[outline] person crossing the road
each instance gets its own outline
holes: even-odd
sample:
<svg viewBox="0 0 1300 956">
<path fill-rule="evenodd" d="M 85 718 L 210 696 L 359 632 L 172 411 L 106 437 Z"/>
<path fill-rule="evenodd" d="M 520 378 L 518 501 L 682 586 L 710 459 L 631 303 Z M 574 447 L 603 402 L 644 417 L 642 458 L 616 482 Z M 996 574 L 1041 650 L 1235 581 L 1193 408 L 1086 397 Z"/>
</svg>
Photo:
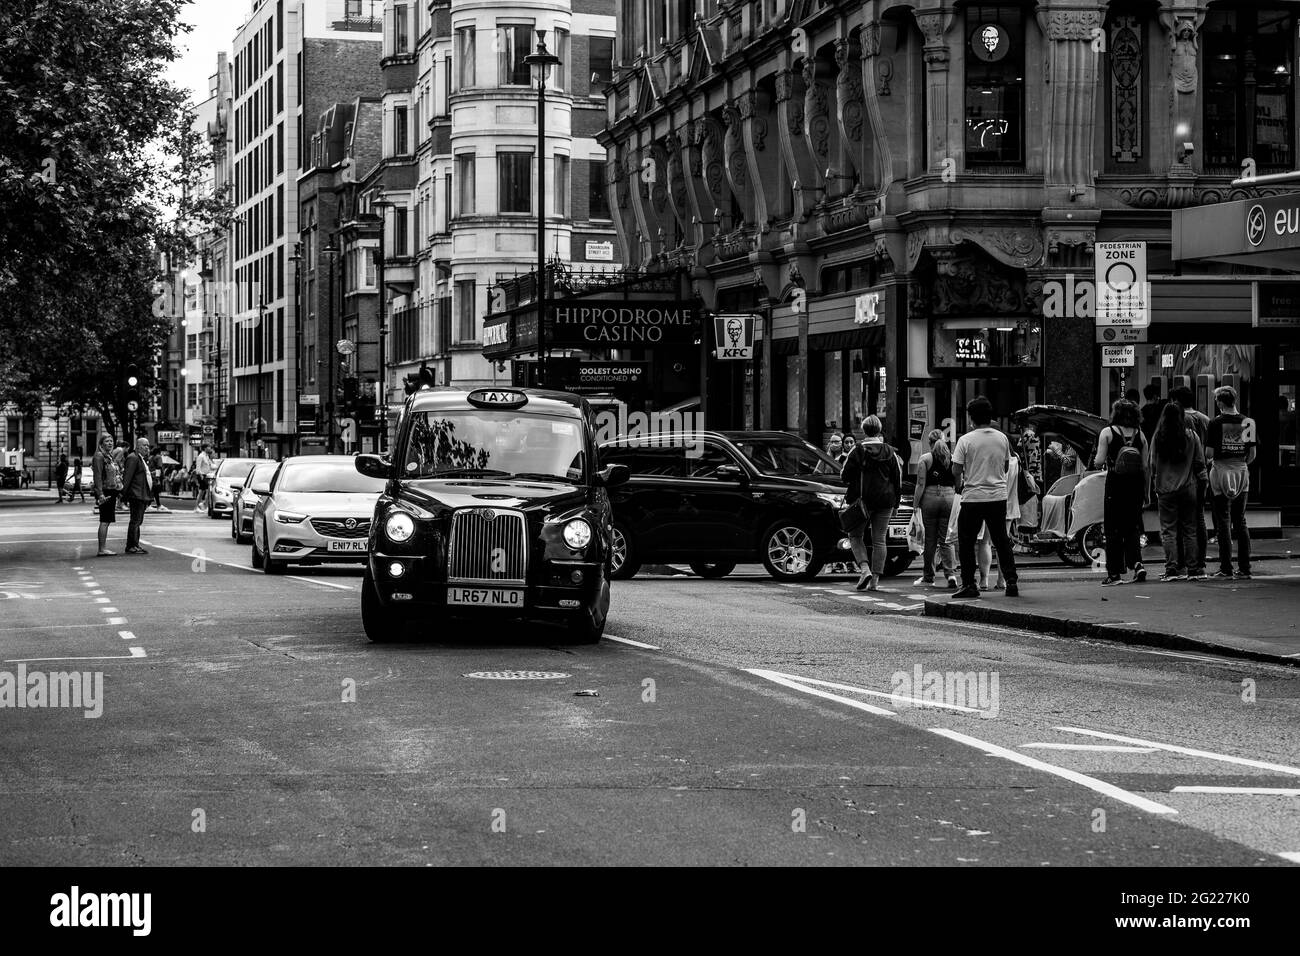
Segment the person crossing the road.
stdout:
<svg viewBox="0 0 1300 956">
<path fill-rule="evenodd" d="M 211 476 L 215 469 L 211 454 L 212 445 L 204 445 L 196 461 L 191 475 L 194 482 L 196 502 L 195 511 L 202 511 L 206 509 L 206 494 Z"/>
<path fill-rule="evenodd" d="M 1008 481 L 1012 449 L 1010 441 L 1004 433 L 992 426 L 993 408 L 988 398 L 979 395 L 966 406 L 972 429 L 960 437 L 953 452 L 953 473 L 961 498 L 958 516 L 958 552 L 963 586 L 951 596 L 955 599 L 979 598 L 981 592 L 976 585 L 976 540 L 983 525 L 998 555 L 1000 573 L 1005 583 L 1005 592 L 1008 597 L 1019 597 L 1017 570 L 1012 546 L 1008 536 L 1008 498 L 1017 491 Z"/>
<path fill-rule="evenodd" d="M 111 556 L 115 553 L 107 548 L 107 537 L 109 526 L 115 522 L 116 503 L 121 490 L 121 472 L 113 454 L 113 439 L 107 435 L 103 435 L 91 462 L 93 493 L 99 513 L 98 542 L 98 556 Z"/>
<path fill-rule="evenodd" d="M 883 426 L 878 416 L 870 415 L 862 422 L 864 440 L 849 455 L 844 465 L 842 477 L 846 485 L 845 507 L 860 507 L 868 520 L 850 538 L 854 558 L 861 571 L 856 586 L 857 590 L 876 590 L 883 575 L 887 554 L 887 534 L 888 524 L 900 501 L 903 468 L 901 459 L 892 447 L 882 439 Z M 869 545 L 865 539 L 868 533 L 872 536 Z"/>
<path fill-rule="evenodd" d="M 57 503 L 63 503 L 65 485 L 68 477 L 70 468 L 66 454 L 62 454 L 55 469 L 54 476 L 57 494 Z M 71 503 L 71 495 L 69 495 L 69 500 Z"/>
<path fill-rule="evenodd" d="M 148 460 L 150 446 L 147 439 L 142 438 L 137 441 L 134 449 L 126 455 L 123 482 L 123 495 L 130 509 L 130 519 L 128 524 L 126 554 L 144 554 L 148 553 L 140 544 L 140 532 L 145 513 L 152 495 L 152 481 Z"/>
</svg>

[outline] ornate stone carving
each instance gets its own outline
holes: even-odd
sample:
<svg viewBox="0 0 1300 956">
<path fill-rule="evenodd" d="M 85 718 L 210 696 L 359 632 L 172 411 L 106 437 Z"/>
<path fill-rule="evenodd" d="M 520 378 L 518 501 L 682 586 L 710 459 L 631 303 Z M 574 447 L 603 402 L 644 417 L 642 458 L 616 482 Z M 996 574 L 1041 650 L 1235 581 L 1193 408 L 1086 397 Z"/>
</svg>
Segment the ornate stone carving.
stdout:
<svg viewBox="0 0 1300 956">
<path fill-rule="evenodd" d="M 1066 9 L 1062 10 L 1039 11 L 1038 15 L 1040 23 L 1047 38 L 1054 41 L 1075 40 L 1091 40 L 1100 33 L 1102 15 L 1100 11 L 1093 9 Z"/>
<path fill-rule="evenodd" d="M 1092 254 L 1095 240 L 1095 229 L 1082 229 L 1072 230 L 1050 229 L 1047 236 L 1047 252 L 1053 255 L 1057 254 L 1062 246 L 1068 246 L 1072 247 L 1083 246 L 1086 253 Z"/>
<path fill-rule="evenodd" d="M 794 72 L 789 69 L 781 68 L 775 75 L 775 83 L 776 101 L 779 103 L 790 100 L 794 93 Z"/>
<path fill-rule="evenodd" d="M 1015 313 L 1025 311 L 1026 293 L 1024 280 L 1018 277 L 1008 276 L 988 263 L 970 256 L 944 257 L 941 269 L 933 284 L 932 312 L 937 315 L 963 313 L 975 310 L 982 312 Z"/>
<path fill-rule="evenodd" d="M 814 161 L 819 171 L 825 170 L 829 166 L 831 121 L 828 103 L 829 98 L 827 86 L 817 80 L 816 58 L 809 57 L 805 61 L 803 70 L 805 85 L 805 108 L 802 122 Z"/>
<path fill-rule="evenodd" d="M 726 130 L 724 145 L 726 171 L 736 194 L 745 197 L 749 189 L 749 177 L 741 127 L 743 114 L 733 105 L 729 104 L 722 107 L 722 115 Z"/>
<path fill-rule="evenodd" d="M 906 243 L 906 271 L 911 272 L 915 269 L 926 243 L 927 236 L 925 230 L 918 230 L 907 234 Z"/>
<path fill-rule="evenodd" d="M 1110 27 L 1110 68 L 1109 75 L 1112 107 L 1111 116 L 1111 150 L 1113 158 L 1119 163 L 1135 163 L 1142 155 L 1142 137 L 1143 103 L 1141 74 L 1143 54 L 1141 25 L 1134 16 L 1120 16 L 1115 18 Z"/>
<path fill-rule="evenodd" d="M 928 284 L 923 284 L 919 281 L 914 281 L 908 285 L 907 300 L 908 317 L 912 319 L 928 319 L 931 313 L 930 288 Z M 913 237 L 920 234 L 914 233 L 909 236 L 908 242 L 910 246 Z"/>
<path fill-rule="evenodd" d="M 878 21 L 870 21 L 864 25 L 860 33 L 861 54 L 864 59 L 877 56 L 880 50 L 880 25 Z"/>
<path fill-rule="evenodd" d="M 839 115 L 843 134 L 851 143 L 858 144 L 862 139 L 864 113 L 861 74 L 858 65 L 853 61 L 851 43 L 846 39 L 837 39 L 835 43 L 836 59 L 839 69 L 836 81 Z"/>
<path fill-rule="evenodd" d="M 1198 86 L 1198 73 L 1197 64 L 1199 52 L 1198 32 L 1205 16 L 1204 12 L 1198 13 L 1162 10 L 1159 15 L 1168 35 L 1168 42 L 1171 53 L 1171 75 L 1175 90 L 1181 94 L 1195 94 Z"/>
<path fill-rule="evenodd" d="M 945 64 L 949 61 L 950 55 L 945 38 L 954 18 L 953 11 L 926 11 L 914 13 L 914 18 L 924 38 L 923 54 L 926 64 Z"/>
<path fill-rule="evenodd" d="M 965 241 L 974 243 L 1004 264 L 1024 269 L 1042 261 L 1044 250 L 1043 243 L 1036 230 L 1006 227 L 1000 228 L 962 227 L 951 229 L 950 236 L 953 243 Z"/>
</svg>

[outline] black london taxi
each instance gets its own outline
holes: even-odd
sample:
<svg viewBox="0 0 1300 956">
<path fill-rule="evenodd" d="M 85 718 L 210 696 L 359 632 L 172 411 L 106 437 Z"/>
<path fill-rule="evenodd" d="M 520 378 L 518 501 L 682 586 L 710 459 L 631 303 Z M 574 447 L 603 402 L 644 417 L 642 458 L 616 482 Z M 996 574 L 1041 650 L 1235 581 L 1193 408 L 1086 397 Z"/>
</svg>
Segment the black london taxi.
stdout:
<svg viewBox="0 0 1300 956">
<path fill-rule="evenodd" d="M 616 579 L 632 578 L 644 563 L 686 563 L 700 577 L 725 577 L 741 562 L 761 561 L 772 578 L 783 581 L 803 581 L 813 579 L 828 562 L 845 562 L 853 558 L 839 518 L 846 491 L 836 460 L 795 435 L 777 431 L 685 431 L 662 434 L 625 436 L 601 444 L 602 462 L 627 465 L 631 479 L 611 493 L 614 510 L 612 576 Z M 906 494 L 888 526 L 885 576 L 901 574 L 914 560 L 906 535 L 913 508 Z"/>
<path fill-rule="evenodd" d="M 607 489 L 627 480 L 627 470 L 619 465 L 600 469 L 593 410 L 581 396 L 540 389 L 425 387 L 408 398 L 391 457 L 358 455 L 356 470 L 388 482 L 374 509 L 362 593 L 362 618 L 366 634 L 374 642 L 394 641 L 409 626 L 428 626 L 458 613 L 485 619 L 530 618 L 563 624 L 575 643 L 596 643 L 602 635 L 609 606 L 612 513 Z"/>
</svg>

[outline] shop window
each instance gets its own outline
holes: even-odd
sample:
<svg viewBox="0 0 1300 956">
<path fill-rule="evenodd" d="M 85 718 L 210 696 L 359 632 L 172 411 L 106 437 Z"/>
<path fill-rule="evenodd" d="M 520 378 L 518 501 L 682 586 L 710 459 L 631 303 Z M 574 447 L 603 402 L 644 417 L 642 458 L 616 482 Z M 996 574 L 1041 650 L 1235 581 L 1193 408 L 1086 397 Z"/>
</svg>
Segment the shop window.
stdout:
<svg viewBox="0 0 1300 956">
<path fill-rule="evenodd" d="M 1019 165 L 1023 163 L 1025 114 L 1024 93 L 1024 10 L 1017 6 L 970 5 L 966 9 L 966 29 L 964 115 L 966 164 L 968 168 L 996 165 Z"/>
<path fill-rule="evenodd" d="M 936 321 L 931 330 L 931 368 L 938 369 L 1036 368 L 1041 364 L 1041 328 L 1027 320 L 997 325 L 990 319 L 957 319 Z"/>
<path fill-rule="evenodd" d="M 1253 160 L 1258 172 L 1288 171 L 1294 168 L 1294 89 L 1296 16 L 1288 11 L 1264 9 L 1225 9 L 1211 8 L 1201 32 L 1205 75 L 1204 110 L 1205 164 L 1207 172 L 1240 175 L 1245 161 Z"/>
<path fill-rule="evenodd" d="M 823 366 L 823 406 L 826 419 L 825 428 L 829 430 L 841 430 L 851 428 L 853 422 L 844 420 L 844 382 L 843 353 L 839 351 L 822 352 Z"/>
</svg>

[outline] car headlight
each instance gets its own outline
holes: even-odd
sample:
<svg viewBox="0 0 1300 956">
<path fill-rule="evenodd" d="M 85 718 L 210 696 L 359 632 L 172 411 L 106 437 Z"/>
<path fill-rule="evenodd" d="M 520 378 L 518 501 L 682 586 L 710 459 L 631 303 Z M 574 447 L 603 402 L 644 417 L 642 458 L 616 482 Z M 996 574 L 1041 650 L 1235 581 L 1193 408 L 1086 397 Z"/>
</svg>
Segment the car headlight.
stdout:
<svg viewBox="0 0 1300 956">
<path fill-rule="evenodd" d="M 300 523 L 307 519 L 308 515 L 290 512 L 281 511 L 276 513 L 276 521 L 280 523 L 291 524 L 295 524 Z"/>
<path fill-rule="evenodd" d="M 843 494 L 823 493 L 817 493 L 817 497 L 837 510 L 841 509 L 844 504 L 844 500 L 845 496 Z"/>
<path fill-rule="evenodd" d="M 573 550 L 582 550 L 590 543 L 592 536 L 592 530 L 590 524 L 585 519 L 573 519 L 566 523 L 563 530 L 563 537 L 567 546 Z"/>
<path fill-rule="evenodd" d="M 401 511 L 394 511 L 387 518 L 385 522 L 385 533 L 391 541 L 399 543 L 409 540 L 414 533 L 415 525 L 411 516 Z"/>
<path fill-rule="evenodd" d="M 232 495 L 230 489 L 219 485 L 214 487 L 214 496 L 221 498 L 230 498 Z"/>
</svg>

